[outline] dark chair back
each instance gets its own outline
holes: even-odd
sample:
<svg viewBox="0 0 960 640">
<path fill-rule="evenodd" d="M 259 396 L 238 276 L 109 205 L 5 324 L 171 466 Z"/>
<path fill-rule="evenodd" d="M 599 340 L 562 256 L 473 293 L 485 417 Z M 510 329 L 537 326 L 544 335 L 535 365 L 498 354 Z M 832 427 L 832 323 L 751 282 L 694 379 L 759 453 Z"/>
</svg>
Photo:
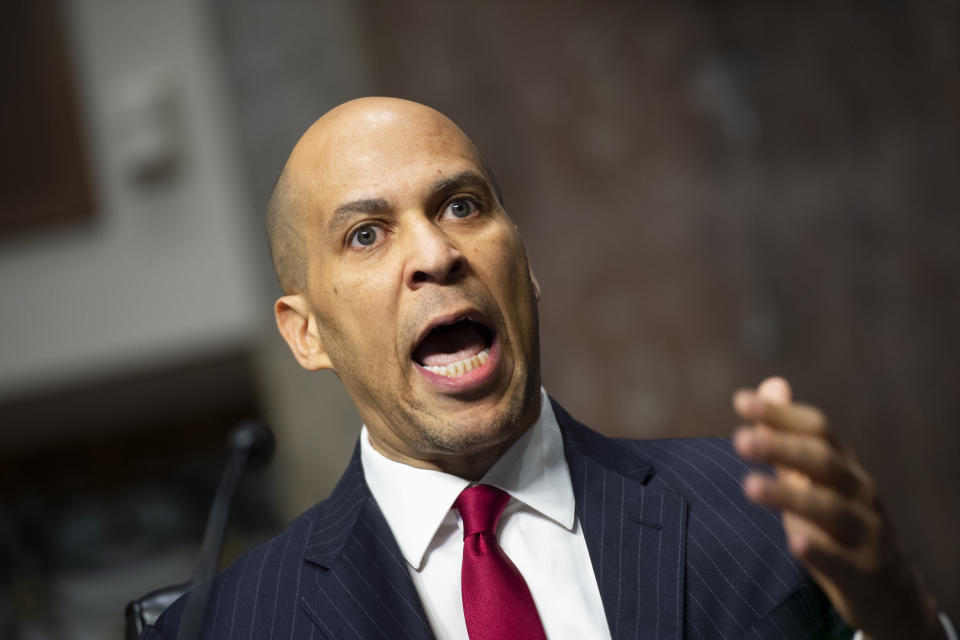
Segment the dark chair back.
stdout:
<svg viewBox="0 0 960 640">
<path fill-rule="evenodd" d="M 143 630 L 146 626 L 154 624 L 162 612 L 187 591 L 190 586 L 188 582 L 152 591 L 136 600 L 130 601 L 127 605 L 125 612 L 126 622 L 126 640 L 138 640 Z"/>
</svg>

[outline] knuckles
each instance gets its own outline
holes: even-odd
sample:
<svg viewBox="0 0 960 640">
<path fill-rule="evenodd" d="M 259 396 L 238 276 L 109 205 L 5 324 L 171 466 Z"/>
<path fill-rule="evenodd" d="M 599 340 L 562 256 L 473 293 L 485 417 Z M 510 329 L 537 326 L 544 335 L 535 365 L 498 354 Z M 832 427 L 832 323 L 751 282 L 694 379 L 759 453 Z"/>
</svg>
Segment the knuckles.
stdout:
<svg viewBox="0 0 960 640">
<path fill-rule="evenodd" d="M 816 433 L 822 436 L 827 434 L 829 431 L 829 424 L 826 414 L 818 408 L 813 406 L 809 407 L 811 413 L 810 420 L 811 430 Z"/>
</svg>

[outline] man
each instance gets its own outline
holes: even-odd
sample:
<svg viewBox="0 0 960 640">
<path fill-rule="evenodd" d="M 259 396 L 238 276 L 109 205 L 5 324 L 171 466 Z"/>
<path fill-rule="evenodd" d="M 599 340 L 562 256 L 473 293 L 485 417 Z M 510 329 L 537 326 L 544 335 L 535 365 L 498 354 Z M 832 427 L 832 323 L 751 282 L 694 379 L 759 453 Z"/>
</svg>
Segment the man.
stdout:
<svg viewBox="0 0 960 640">
<path fill-rule="evenodd" d="M 289 157 L 267 209 L 271 249 L 284 294 L 274 305 L 278 327 L 300 364 L 308 370 L 333 369 L 343 381 L 365 422 L 356 454 L 331 497 L 300 516 L 278 537 L 242 557 L 214 582 L 202 637 L 303 638 L 614 638 L 817 637 L 844 633 L 845 622 L 875 638 L 945 638 L 936 609 L 900 552 L 874 493 L 873 483 L 850 453 L 833 442 L 817 409 L 792 402 L 787 382 L 776 378 L 734 396 L 735 411 L 751 424 L 734 434 L 735 452 L 750 461 L 774 465 L 775 475 L 751 472 L 723 440 L 612 441 L 577 423 L 540 390 L 537 304 L 539 290 L 517 230 L 503 209 L 494 182 L 476 147 L 449 119 L 422 105 L 396 99 L 368 98 L 345 103 L 323 116 L 303 136 Z M 184 607 L 181 600 L 144 637 L 176 638 Z"/>
</svg>

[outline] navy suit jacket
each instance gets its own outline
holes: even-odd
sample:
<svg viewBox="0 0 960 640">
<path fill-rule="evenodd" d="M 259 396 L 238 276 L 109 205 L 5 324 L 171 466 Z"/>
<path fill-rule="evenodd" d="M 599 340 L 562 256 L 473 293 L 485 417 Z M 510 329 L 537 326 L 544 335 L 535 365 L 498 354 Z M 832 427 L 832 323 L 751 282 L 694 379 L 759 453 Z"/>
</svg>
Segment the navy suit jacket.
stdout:
<svg viewBox="0 0 960 640">
<path fill-rule="evenodd" d="M 687 638 L 812 638 L 842 636 L 847 633 L 819 588 L 789 557 L 779 516 L 742 498 L 741 479 L 747 468 L 724 439 L 618 440 L 606 438 L 580 424 L 553 403 L 564 441 L 577 507 L 612 637 L 616 640 L 640 638 L 661 640 Z M 299 516 L 278 536 L 242 556 L 213 582 L 202 638 L 232 639 L 394 639 L 426 640 L 434 637 L 398 546 L 365 481 L 358 449 L 330 497 Z M 147 640 L 176 639 L 186 595 L 177 602 L 142 637 Z"/>
</svg>

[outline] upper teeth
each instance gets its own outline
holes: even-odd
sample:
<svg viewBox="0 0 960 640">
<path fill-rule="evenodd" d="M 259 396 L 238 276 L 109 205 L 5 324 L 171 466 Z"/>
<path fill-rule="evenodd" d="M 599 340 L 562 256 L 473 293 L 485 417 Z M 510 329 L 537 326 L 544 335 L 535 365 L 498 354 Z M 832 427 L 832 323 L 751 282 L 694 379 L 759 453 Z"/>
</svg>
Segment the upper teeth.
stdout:
<svg viewBox="0 0 960 640">
<path fill-rule="evenodd" d="M 433 373 L 449 377 L 457 377 L 483 365 L 487 360 L 489 356 L 489 349 L 485 348 L 474 356 L 451 364 L 434 366 L 428 365 L 424 365 L 425 369 Z"/>
</svg>

